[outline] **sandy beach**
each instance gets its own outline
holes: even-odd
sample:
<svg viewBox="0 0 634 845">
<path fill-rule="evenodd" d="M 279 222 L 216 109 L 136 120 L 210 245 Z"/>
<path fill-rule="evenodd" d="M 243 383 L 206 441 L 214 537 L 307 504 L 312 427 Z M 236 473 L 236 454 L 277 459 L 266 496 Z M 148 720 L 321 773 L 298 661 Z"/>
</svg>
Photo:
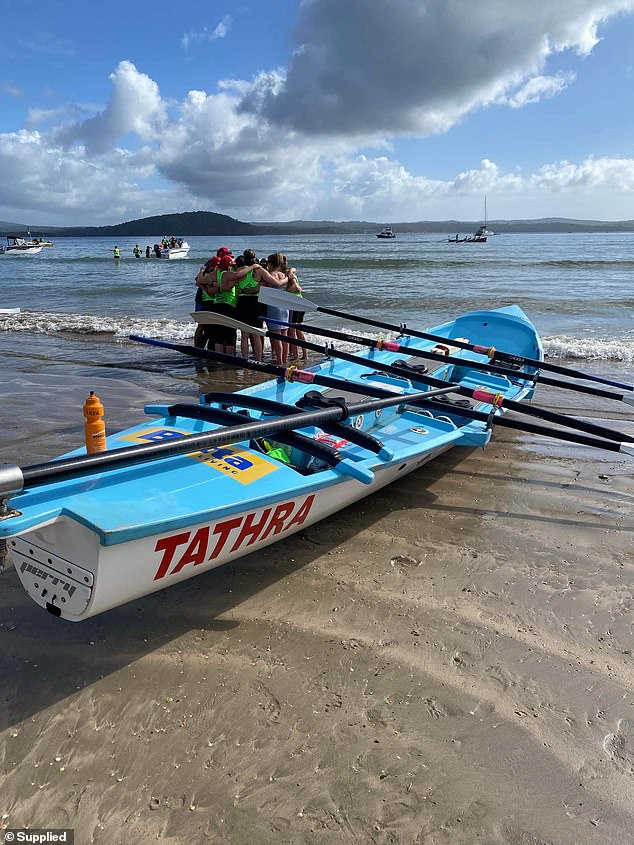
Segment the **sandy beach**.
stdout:
<svg viewBox="0 0 634 845">
<path fill-rule="evenodd" d="M 501 430 L 486 451 L 456 449 L 384 491 L 284 542 L 163 592 L 76 625 L 49 617 L 26 596 L 13 569 L 0 581 L 0 814 L 2 827 L 74 827 L 76 843 L 213 842 L 237 845 L 299 843 L 399 843 L 469 845 L 577 845 L 630 842 L 634 813 L 634 675 L 631 650 L 634 495 L 631 460 Z M 619 404 L 609 419 L 630 432 L 634 428 Z M 588 409 L 572 400 L 571 411 Z"/>
</svg>

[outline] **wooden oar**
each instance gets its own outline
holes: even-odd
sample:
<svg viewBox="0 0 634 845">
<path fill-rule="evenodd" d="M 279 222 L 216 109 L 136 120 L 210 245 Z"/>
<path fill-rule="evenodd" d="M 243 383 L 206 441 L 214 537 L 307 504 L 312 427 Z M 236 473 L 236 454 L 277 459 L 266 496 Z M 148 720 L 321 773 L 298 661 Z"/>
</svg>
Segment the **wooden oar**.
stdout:
<svg viewBox="0 0 634 845">
<path fill-rule="evenodd" d="M 401 403 L 418 408 L 433 408 L 445 415 L 451 413 L 462 418 L 485 422 L 488 426 L 495 425 L 614 452 L 634 455 L 634 442 L 615 442 L 551 428 L 471 409 L 434 402 L 431 396 L 456 391 L 456 385 L 451 385 L 437 391 L 430 391 L 426 393 L 400 394 Z M 237 367 L 260 369 L 261 362 L 202 349 L 138 336 L 130 336 L 131 340 L 173 350 L 183 354 L 210 360 L 219 360 Z M 310 382 L 340 389 L 347 392 L 361 392 L 373 395 L 393 396 L 390 391 L 368 385 L 358 385 L 349 380 L 323 376 L 307 371 L 295 370 L 289 367 L 291 382 L 298 373 L 298 381 L 305 383 Z M 371 401 L 357 406 L 357 413 L 363 413 L 371 408 Z M 283 367 L 279 366 L 280 375 L 284 376 L 288 371 Z M 227 439 L 224 443 L 235 442 Z"/>
<path fill-rule="evenodd" d="M 570 378 L 588 380 L 629 391 L 634 393 L 634 386 L 626 383 L 610 380 L 575 369 L 528 357 L 462 341 L 408 328 L 404 323 L 400 326 L 321 306 L 304 297 L 298 300 L 297 296 L 278 289 L 261 287 L 258 301 L 284 309 L 314 311 L 373 326 L 406 335 L 451 345 L 487 356 L 493 360 L 537 368 L 564 375 Z"/>
<path fill-rule="evenodd" d="M 496 393 L 479 388 L 475 389 L 454 382 L 455 392 L 483 403 L 505 408 L 520 413 L 618 442 L 629 441 L 629 436 L 625 433 L 530 404 L 525 404 L 505 397 L 500 393 Z M 438 388 L 449 383 L 430 375 L 425 375 L 405 366 L 399 366 L 365 358 L 338 350 L 332 346 L 323 346 L 307 341 L 293 338 L 293 342 L 304 348 L 335 358 L 351 362 L 370 369 L 388 373 L 399 378 L 406 376 L 412 381 Z M 283 335 L 248 325 L 222 314 L 214 312 L 201 311 L 191 313 L 198 324 L 220 324 L 243 332 L 251 331 L 272 339 L 287 340 Z M 328 332 L 349 341 L 356 342 L 354 336 L 336 332 Z M 402 347 L 402 351 L 408 354 L 412 352 L 411 347 Z M 315 331 L 312 327 L 304 326 L 308 331 Z M 605 392 L 611 399 L 615 394 Z M 462 363 L 464 359 L 456 359 Z"/>
</svg>

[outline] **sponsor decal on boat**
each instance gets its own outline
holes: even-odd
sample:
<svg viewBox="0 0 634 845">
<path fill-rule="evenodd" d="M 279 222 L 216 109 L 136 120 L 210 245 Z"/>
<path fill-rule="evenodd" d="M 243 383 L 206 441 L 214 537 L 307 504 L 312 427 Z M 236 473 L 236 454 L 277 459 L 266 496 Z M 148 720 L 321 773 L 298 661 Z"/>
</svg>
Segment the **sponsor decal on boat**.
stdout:
<svg viewBox="0 0 634 845">
<path fill-rule="evenodd" d="M 242 484 L 249 484 L 277 470 L 280 465 L 257 455 L 249 451 L 227 447 L 216 447 L 189 454 L 188 456 L 224 473 L 229 475 Z"/>
<path fill-rule="evenodd" d="M 173 439 L 179 438 L 192 432 L 184 431 L 172 428 L 154 426 L 150 428 L 145 429 L 120 436 L 118 439 L 141 444 L 162 442 Z"/>
<path fill-rule="evenodd" d="M 50 583 L 51 586 L 55 587 L 59 586 L 65 592 L 72 597 L 76 589 L 76 586 L 62 578 L 47 571 L 39 567 L 33 565 L 25 560 L 20 566 L 20 571 L 23 573 L 27 572 L 34 576 L 39 578 L 44 582 Z"/>
<path fill-rule="evenodd" d="M 153 580 L 158 580 L 170 575 L 175 575 L 188 565 L 194 566 L 217 559 L 222 552 L 232 553 L 240 549 L 283 533 L 302 524 L 310 513 L 315 497 L 311 494 L 300 502 L 292 500 L 224 520 L 211 525 L 201 527 L 195 531 L 183 531 L 158 540 L 154 551 L 162 555 L 159 565 Z"/>
<path fill-rule="evenodd" d="M 223 473 L 242 484 L 247 485 L 279 469 L 279 464 L 245 449 L 222 446 L 188 453 L 187 456 Z M 192 432 L 164 427 L 153 427 L 120 437 L 119 439 L 139 443 L 152 443 L 163 442 L 181 437 Z"/>
<path fill-rule="evenodd" d="M 314 434 L 314 439 L 318 442 L 328 445 L 335 450 L 339 450 L 349 445 L 349 441 L 345 439 L 340 439 L 332 435 L 325 433 L 320 433 L 315 435 Z"/>
</svg>

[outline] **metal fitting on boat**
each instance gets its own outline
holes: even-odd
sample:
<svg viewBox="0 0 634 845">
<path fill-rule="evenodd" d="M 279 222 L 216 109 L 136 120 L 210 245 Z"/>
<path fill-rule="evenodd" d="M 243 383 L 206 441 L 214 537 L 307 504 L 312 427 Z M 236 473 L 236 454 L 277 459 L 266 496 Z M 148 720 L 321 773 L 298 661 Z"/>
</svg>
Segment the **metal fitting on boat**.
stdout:
<svg viewBox="0 0 634 845">
<path fill-rule="evenodd" d="M 22 471 L 19 466 L 5 462 L 0 462 L 0 515 L 2 512 L 3 504 L 6 511 L 6 501 L 8 497 L 21 491 L 24 486 L 24 480 Z"/>
</svg>

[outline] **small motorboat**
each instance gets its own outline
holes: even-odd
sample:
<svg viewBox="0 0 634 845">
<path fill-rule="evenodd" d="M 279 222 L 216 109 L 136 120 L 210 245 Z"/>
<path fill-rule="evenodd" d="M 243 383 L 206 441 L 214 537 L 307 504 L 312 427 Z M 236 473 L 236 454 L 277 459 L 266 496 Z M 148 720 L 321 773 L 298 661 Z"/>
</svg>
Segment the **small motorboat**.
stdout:
<svg viewBox="0 0 634 845">
<path fill-rule="evenodd" d="M 380 232 L 376 234 L 376 237 L 382 239 L 395 239 L 396 235 L 393 231 L 391 227 L 385 226 Z"/>
<path fill-rule="evenodd" d="M 371 347 L 358 354 L 297 339 L 293 342 L 324 355 L 320 363 L 303 370 L 133 335 L 131 340 L 218 363 L 270 375 L 273 379 L 234 393 L 212 392 L 189 404 L 180 397 L 173 403 L 147 405 L 148 420 L 107 437 L 107 451 L 87 456 L 83 448 L 54 461 L 25 467 L 9 464 L 0 467 L 0 553 L 9 551 L 24 588 L 38 605 L 64 620 L 80 621 L 202 573 L 292 535 L 415 470 L 453 446 L 485 447 L 498 425 L 634 456 L 634 446 L 622 434 L 585 420 L 524 404 L 537 385 L 543 367 L 606 383 L 603 379 L 543 361 L 542 346 L 535 327 L 518 306 L 470 312 L 424 333 L 332 310 L 303 299 L 302 307 L 397 331 L 397 342 L 319 330 L 321 334 Z M 594 437 L 506 417 L 507 409 L 592 433 Z M 611 381 L 628 395 L 596 389 L 597 395 L 634 403 L 634 387 Z M 262 288 L 261 300 L 269 304 L 297 301 L 286 292 Z M 227 322 L 230 318 L 211 312 L 196 312 L 198 322 Z M 559 385 L 576 390 L 567 380 Z"/>
<path fill-rule="evenodd" d="M 8 235 L 6 245 L 0 245 L 0 254 L 11 255 L 35 255 L 42 251 L 43 245 L 32 241 L 28 241 L 23 237 Z"/>
<path fill-rule="evenodd" d="M 173 260 L 186 258 L 190 249 L 190 245 L 184 239 L 179 239 L 174 242 L 173 246 L 171 243 L 166 246 L 161 246 L 159 258 Z"/>
</svg>

